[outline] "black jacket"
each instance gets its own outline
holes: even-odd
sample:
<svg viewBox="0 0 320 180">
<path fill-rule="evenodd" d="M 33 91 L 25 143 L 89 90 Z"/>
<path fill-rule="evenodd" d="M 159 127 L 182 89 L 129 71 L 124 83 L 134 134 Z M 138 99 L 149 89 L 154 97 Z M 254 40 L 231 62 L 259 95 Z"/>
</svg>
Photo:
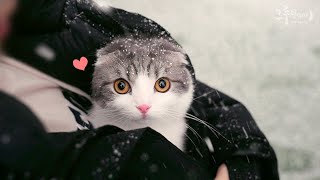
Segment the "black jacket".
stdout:
<svg viewBox="0 0 320 180">
<path fill-rule="evenodd" d="M 51 134 L 45 138 L 49 145 L 43 145 L 44 149 L 52 149 L 50 153 L 55 154 L 57 158 L 50 158 L 55 166 L 46 166 L 42 160 L 34 164 L 36 174 L 43 172 L 43 176 L 55 176 L 65 178 L 94 177 L 98 179 L 113 178 L 124 178 L 128 175 L 134 178 L 142 179 L 146 177 L 152 179 L 173 177 L 177 179 L 212 179 L 221 163 L 227 163 L 230 179 L 278 179 L 277 161 L 274 151 L 246 108 L 241 103 L 218 91 L 196 80 L 195 100 L 194 100 L 189 112 L 210 124 L 214 129 L 193 121 L 188 122 L 199 134 L 202 139 L 198 138 L 194 133 L 189 130 L 187 135 L 193 140 L 187 142 L 187 155 L 183 154 L 164 140 L 162 136 L 150 129 L 146 129 L 129 132 L 123 132 L 119 129 L 109 126 L 96 130 L 71 133 Z M 20 0 L 19 8 L 14 21 L 14 30 L 5 47 L 8 54 L 32 66 L 53 77 L 76 87 L 90 94 L 90 83 L 92 76 L 95 51 L 116 37 L 132 33 L 141 33 L 147 36 L 163 37 L 174 41 L 166 30 L 153 21 L 138 14 L 110 7 L 107 9 L 99 7 L 89 0 Z M 126 148 L 120 153 L 128 155 L 116 158 L 113 153 L 118 141 L 128 139 L 132 135 L 138 139 L 134 145 Z M 45 44 L 55 51 L 54 61 L 47 61 L 33 51 L 40 44 Z M 77 71 L 72 64 L 73 60 L 82 56 L 88 57 L 89 62 L 86 71 Z M 0 157 L 0 166 L 20 172 L 24 167 L 23 163 L 13 165 L 8 161 L 4 161 Z M 80 142 L 84 142 L 84 148 L 80 146 L 81 152 L 69 148 Z M 142 159 L 154 157 L 154 163 L 136 163 Z M 103 159 L 104 164 L 116 164 L 117 167 L 97 165 L 98 161 L 103 164 L 101 157 L 107 157 Z M 78 99 L 80 104 L 88 110 L 91 102 L 84 102 Z M 209 148 L 203 139 L 210 139 L 213 149 Z M 57 162 L 64 165 L 57 167 Z M 114 163 L 115 159 L 122 163 Z M 167 163 L 163 165 L 160 160 Z M 148 151 L 147 155 L 142 153 Z M 190 71 L 194 72 L 191 66 Z M 96 169 L 93 173 L 92 168 Z M 0 153 L 2 148 L 0 144 Z M 118 167 L 121 171 L 117 171 Z"/>
</svg>

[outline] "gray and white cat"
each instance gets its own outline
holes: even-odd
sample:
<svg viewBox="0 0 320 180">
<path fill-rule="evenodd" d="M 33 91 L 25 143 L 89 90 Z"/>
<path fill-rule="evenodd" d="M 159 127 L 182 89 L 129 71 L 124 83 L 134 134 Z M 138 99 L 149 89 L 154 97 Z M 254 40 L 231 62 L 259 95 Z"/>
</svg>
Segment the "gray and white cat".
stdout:
<svg viewBox="0 0 320 180">
<path fill-rule="evenodd" d="M 175 145 L 182 150 L 184 147 L 185 135 L 187 128 L 185 117 L 193 98 L 193 89 L 194 91 L 193 79 L 190 73 L 187 69 L 188 63 L 184 51 L 178 46 L 164 39 L 158 38 L 121 38 L 114 41 L 98 51 L 92 83 L 92 96 L 94 101 L 94 105 L 90 115 L 94 126 L 98 127 L 106 125 L 114 125 L 125 130 L 129 130 L 147 127 L 150 127 L 159 132 Z"/>
</svg>

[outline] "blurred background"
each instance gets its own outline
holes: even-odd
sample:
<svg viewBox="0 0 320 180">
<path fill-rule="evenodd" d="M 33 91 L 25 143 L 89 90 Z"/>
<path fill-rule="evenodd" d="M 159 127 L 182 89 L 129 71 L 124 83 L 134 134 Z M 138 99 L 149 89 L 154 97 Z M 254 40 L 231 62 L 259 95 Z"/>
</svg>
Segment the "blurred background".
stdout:
<svg viewBox="0 0 320 180">
<path fill-rule="evenodd" d="M 112 5 L 133 12 L 137 12 L 154 20 L 167 29 L 172 35 L 186 50 L 190 56 L 196 71 L 197 78 L 244 103 L 256 120 L 261 129 L 266 135 L 275 149 L 277 154 L 281 179 L 288 180 L 320 180 L 320 72 L 320 0 L 290 0 L 286 1 L 270 0 L 266 1 L 246 0 L 200 0 L 129 0 L 109 0 Z"/>
</svg>

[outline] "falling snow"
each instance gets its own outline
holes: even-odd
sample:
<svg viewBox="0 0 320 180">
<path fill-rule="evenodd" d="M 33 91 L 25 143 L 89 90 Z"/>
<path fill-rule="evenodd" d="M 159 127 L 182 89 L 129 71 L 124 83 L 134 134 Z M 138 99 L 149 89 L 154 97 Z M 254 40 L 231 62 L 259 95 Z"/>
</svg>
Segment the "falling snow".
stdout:
<svg viewBox="0 0 320 180">
<path fill-rule="evenodd" d="M 242 129 L 246 137 L 247 139 L 248 137 L 248 135 L 244 127 L 242 127 Z"/>
<path fill-rule="evenodd" d="M 45 44 L 39 44 L 35 49 L 35 53 L 39 56 L 47 61 L 49 61 L 49 62 L 54 60 L 56 55 L 53 49 L 48 46 Z"/>
<path fill-rule="evenodd" d="M 152 164 L 149 168 L 150 172 L 154 173 L 158 171 L 158 165 L 154 164 Z"/>
<path fill-rule="evenodd" d="M 117 149 L 114 149 L 113 153 L 118 156 L 120 157 L 121 156 L 121 152 Z"/>
<path fill-rule="evenodd" d="M 146 153 L 143 153 L 140 157 L 141 160 L 145 162 L 146 161 L 148 161 L 149 157 L 150 156 Z"/>
<path fill-rule="evenodd" d="M 208 137 L 207 137 L 203 139 L 205 142 L 210 152 L 214 152 L 214 148 L 211 141 Z"/>
<path fill-rule="evenodd" d="M 5 144 L 9 144 L 11 142 L 11 138 L 10 135 L 6 134 L 2 134 L 4 135 L 0 135 L 0 143 Z"/>
</svg>

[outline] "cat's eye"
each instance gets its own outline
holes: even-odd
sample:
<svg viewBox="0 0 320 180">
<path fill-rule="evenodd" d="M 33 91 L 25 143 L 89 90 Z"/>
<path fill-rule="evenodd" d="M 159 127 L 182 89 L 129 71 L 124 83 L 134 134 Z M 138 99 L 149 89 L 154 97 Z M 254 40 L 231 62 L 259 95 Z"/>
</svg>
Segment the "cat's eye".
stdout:
<svg viewBox="0 0 320 180">
<path fill-rule="evenodd" d="M 130 85 L 129 84 L 126 80 L 122 79 L 119 79 L 115 81 L 114 84 L 114 88 L 116 92 L 120 94 L 124 94 L 128 93 L 130 89 Z"/>
<path fill-rule="evenodd" d="M 170 88 L 170 83 L 169 79 L 165 78 L 161 78 L 157 80 L 155 84 L 155 89 L 159 92 L 163 93 L 167 92 Z"/>
</svg>

